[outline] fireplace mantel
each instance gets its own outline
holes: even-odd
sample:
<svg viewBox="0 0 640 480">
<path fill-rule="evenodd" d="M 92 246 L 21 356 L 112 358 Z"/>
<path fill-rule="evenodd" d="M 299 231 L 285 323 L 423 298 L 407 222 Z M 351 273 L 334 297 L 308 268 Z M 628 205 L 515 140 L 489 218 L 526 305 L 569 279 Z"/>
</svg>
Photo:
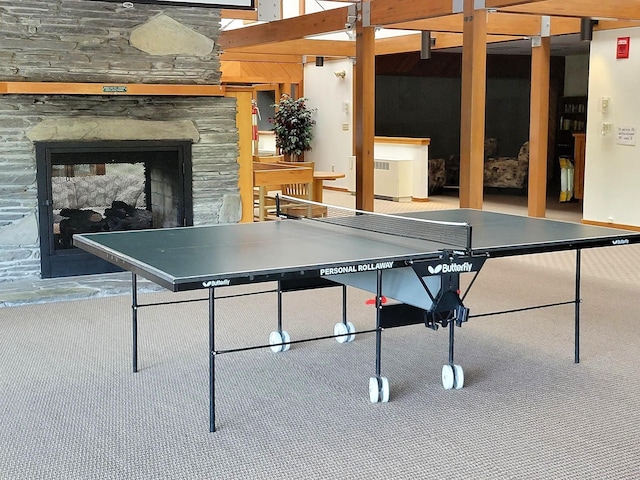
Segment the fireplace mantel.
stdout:
<svg viewBox="0 0 640 480">
<path fill-rule="evenodd" d="M 69 95 L 130 95 L 181 96 L 225 96 L 225 87 L 218 85 L 193 85 L 171 84 L 133 84 L 111 83 L 74 83 L 52 82 L 0 82 L 0 94 L 28 94 Z"/>
</svg>

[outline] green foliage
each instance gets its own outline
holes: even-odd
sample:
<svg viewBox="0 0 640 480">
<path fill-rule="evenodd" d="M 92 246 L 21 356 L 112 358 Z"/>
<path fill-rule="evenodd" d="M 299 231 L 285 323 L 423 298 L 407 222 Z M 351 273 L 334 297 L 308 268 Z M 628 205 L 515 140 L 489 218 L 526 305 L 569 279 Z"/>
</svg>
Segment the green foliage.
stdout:
<svg viewBox="0 0 640 480">
<path fill-rule="evenodd" d="M 282 154 L 289 155 L 293 157 L 299 157 L 302 153 L 311 149 L 311 141 L 313 138 L 313 133 L 312 128 L 316 121 L 311 118 L 315 109 L 308 109 L 305 103 L 307 98 L 292 99 L 288 94 L 283 94 L 278 104 L 271 105 L 277 109 L 273 120 L 276 139 L 276 145 L 280 150 Z"/>
</svg>

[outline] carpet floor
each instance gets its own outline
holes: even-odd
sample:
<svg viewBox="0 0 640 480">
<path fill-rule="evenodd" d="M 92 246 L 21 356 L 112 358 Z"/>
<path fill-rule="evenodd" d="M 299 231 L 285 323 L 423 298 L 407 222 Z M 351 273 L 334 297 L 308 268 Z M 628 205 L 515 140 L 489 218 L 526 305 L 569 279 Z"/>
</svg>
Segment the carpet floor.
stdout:
<svg viewBox="0 0 640 480">
<path fill-rule="evenodd" d="M 419 325 L 383 331 L 382 372 L 390 381 L 390 403 L 370 404 L 367 383 L 375 368 L 374 334 L 363 334 L 347 345 L 328 340 L 293 345 L 290 351 L 276 354 L 266 349 L 216 356 L 217 433 L 208 432 L 208 380 L 207 303 L 203 302 L 144 308 L 140 310 L 140 372 L 132 374 L 129 296 L 117 296 L 0 308 L 0 479 L 329 479 L 640 479 L 640 381 L 638 355 L 640 345 L 639 298 L 640 245 L 583 251 L 581 364 L 573 363 L 573 305 L 471 319 L 456 331 L 456 362 L 465 368 L 465 388 L 445 392 L 440 381 L 441 366 L 447 361 L 447 333 L 442 329 L 435 332 Z M 472 315 L 535 304 L 571 300 L 574 293 L 573 253 L 553 253 L 488 261 L 466 299 Z M 217 300 L 216 340 L 218 349 L 264 343 L 276 324 L 277 305 L 274 293 Z M 331 334 L 334 323 L 341 319 L 340 288 L 284 294 L 284 323 L 293 340 Z M 375 326 L 375 311 L 364 303 L 371 295 L 349 288 L 348 303 L 349 318 L 360 332 Z M 143 294 L 141 301 L 150 302 L 202 297 L 202 292 L 179 294 L 162 292 Z M 269 285 L 238 287 L 234 292 L 255 291 Z"/>
</svg>

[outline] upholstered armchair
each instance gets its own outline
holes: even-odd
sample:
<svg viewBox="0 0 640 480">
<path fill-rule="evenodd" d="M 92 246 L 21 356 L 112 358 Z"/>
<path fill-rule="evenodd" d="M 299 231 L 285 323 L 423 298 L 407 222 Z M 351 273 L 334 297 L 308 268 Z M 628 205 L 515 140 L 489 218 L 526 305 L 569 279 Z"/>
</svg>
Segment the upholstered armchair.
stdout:
<svg viewBox="0 0 640 480">
<path fill-rule="evenodd" d="M 527 178 L 529 158 L 529 141 L 525 142 L 520 149 L 517 157 L 493 156 L 497 150 L 497 142 L 493 139 L 487 139 L 485 146 L 484 181 L 484 186 L 491 188 L 507 188 L 512 189 L 525 190 L 527 186 Z M 493 147 L 493 142 L 495 142 L 495 150 Z"/>
</svg>

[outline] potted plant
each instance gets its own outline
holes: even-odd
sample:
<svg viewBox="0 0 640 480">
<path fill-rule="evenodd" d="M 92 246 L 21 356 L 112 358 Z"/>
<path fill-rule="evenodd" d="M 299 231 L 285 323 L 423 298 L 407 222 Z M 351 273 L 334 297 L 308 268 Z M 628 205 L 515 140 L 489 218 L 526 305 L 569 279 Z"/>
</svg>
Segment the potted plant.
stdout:
<svg viewBox="0 0 640 480">
<path fill-rule="evenodd" d="M 273 105 L 276 109 L 274 118 L 271 120 L 274 125 L 274 130 L 276 138 L 276 146 L 282 154 L 289 157 L 291 161 L 298 161 L 304 152 L 311 149 L 311 141 L 313 138 L 313 133 L 312 128 L 315 123 L 312 116 L 315 109 L 311 109 L 306 106 L 306 98 L 300 98 L 295 100 L 286 94 L 283 94 L 279 102 Z"/>
</svg>

